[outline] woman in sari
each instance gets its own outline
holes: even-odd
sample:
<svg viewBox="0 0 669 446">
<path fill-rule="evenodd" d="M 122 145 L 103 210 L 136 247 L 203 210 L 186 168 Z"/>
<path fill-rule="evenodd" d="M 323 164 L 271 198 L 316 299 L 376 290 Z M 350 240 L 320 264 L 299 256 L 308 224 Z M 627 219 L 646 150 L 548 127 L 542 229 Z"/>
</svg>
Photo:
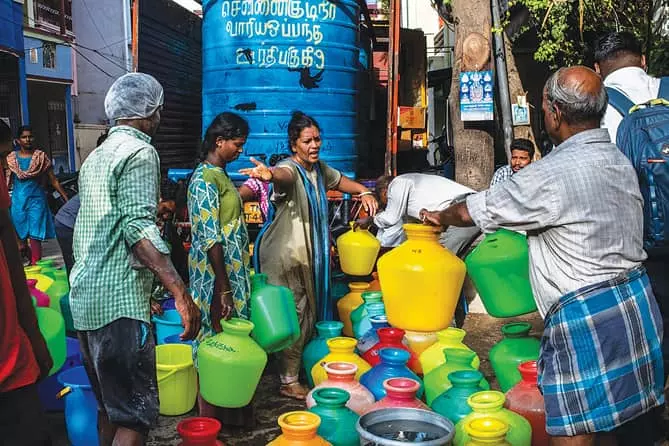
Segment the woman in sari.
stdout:
<svg viewBox="0 0 669 446">
<path fill-rule="evenodd" d="M 249 276 L 250 270 L 249 240 L 244 218 L 241 199 L 236 188 L 226 172 L 226 165 L 241 154 L 249 132 L 248 122 L 236 114 L 227 112 L 218 115 L 207 129 L 203 144 L 204 161 L 197 166 L 191 178 L 188 189 L 188 209 L 192 225 L 192 243 L 189 255 L 189 271 L 191 295 L 201 311 L 201 329 L 194 343 L 193 354 L 195 358 L 200 343 L 222 330 L 220 321 L 231 317 L 248 318 L 248 301 L 251 289 Z M 224 409 L 210 405 L 199 394 L 198 403 L 200 416 L 216 417 L 226 424 L 246 424 L 254 422 L 248 411 Z"/>
<path fill-rule="evenodd" d="M 360 184 L 349 179 L 319 159 L 319 153 L 322 142 L 318 123 L 312 118 L 300 112 L 294 112 L 288 127 L 288 135 L 292 156 L 271 168 L 251 158 L 256 167 L 240 170 L 243 174 L 272 183 L 274 189 L 272 199 L 276 207 L 275 216 L 256 242 L 259 264 L 255 266 L 266 274 L 270 283 L 290 288 L 295 299 L 301 332 L 300 338 L 289 348 L 279 353 L 280 361 L 281 394 L 296 399 L 304 399 L 309 390 L 298 381 L 304 345 L 311 337 L 316 320 L 332 320 L 334 304 L 331 300 L 329 287 L 330 277 L 330 237 L 328 223 L 328 209 L 327 190 L 335 190 L 356 195 L 361 199 L 363 207 L 373 216 L 376 212 L 378 205 L 373 193 Z"/>
<path fill-rule="evenodd" d="M 28 126 L 24 126 L 19 129 L 17 136 L 19 150 L 10 152 L 7 158 L 7 178 L 8 186 L 13 187 L 11 209 L 11 215 L 20 243 L 21 251 L 25 252 L 27 243 L 29 244 L 31 263 L 35 264 L 42 256 L 41 242 L 56 237 L 53 217 L 48 206 L 47 195 L 47 185 L 49 184 L 67 201 L 67 196 L 54 174 L 51 162 L 46 154 L 33 146 L 33 140 L 32 129 Z"/>
</svg>

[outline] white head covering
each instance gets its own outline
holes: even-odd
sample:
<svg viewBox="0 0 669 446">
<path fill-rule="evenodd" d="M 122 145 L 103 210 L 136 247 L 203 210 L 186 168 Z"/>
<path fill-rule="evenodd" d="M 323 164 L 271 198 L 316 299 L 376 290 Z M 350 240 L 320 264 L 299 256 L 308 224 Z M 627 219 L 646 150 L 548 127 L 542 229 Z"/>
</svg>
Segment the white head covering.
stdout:
<svg viewBox="0 0 669 446">
<path fill-rule="evenodd" d="M 142 119 L 150 117 L 159 107 L 163 105 L 164 99 L 163 89 L 159 82 L 153 77 L 144 73 L 128 73 L 118 78 L 111 86 L 106 95 L 104 103 L 105 111 L 108 118 L 112 121 L 123 119 Z"/>
</svg>

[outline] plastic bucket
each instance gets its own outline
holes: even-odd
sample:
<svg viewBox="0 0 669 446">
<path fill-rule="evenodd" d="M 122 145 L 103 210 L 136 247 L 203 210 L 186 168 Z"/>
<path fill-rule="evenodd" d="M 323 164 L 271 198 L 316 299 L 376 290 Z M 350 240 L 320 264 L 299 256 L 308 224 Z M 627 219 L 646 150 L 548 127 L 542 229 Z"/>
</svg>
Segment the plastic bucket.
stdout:
<svg viewBox="0 0 669 446">
<path fill-rule="evenodd" d="M 155 331 L 157 340 L 157 344 L 166 344 L 166 338 L 172 335 L 181 334 L 184 329 L 181 322 L 181 318 L 177 310 L 167 310 L 161 315 L 155 315 L 151 318 L 155 325 Z"/>
<path fill-rule="evenodd" d="M 190 341 L 185 341 L 180 339 L 180 334 L 174 334 L 176 335 L 171 335 L 165 338 L 165 344 L 182 344 L 192 346 L 194 342 Z"/>
<path fill-rule="evenodd" d="M 57 395 L 63 387 L 59 382 L 58 377 L 61 373 L 72 368 L 77 367 L 82 365 L 81 352 L 80 354 L 79 342 L 77 339 L 68 337 L 66 341 L 67 354 L 65 362 L 61 369 L 55 374 L 48 377 L 41 382 L 38 387 L 38 392 L 43 408 L 47 411 L 64 411 L 64 400 L 57 397 Z"/>
<path fill-rule="evenodd" d="M 73 446 L 87 446 L 99 444 L 98 437 L 98 407 L 97 402 L 84 367 L 79 366 L 66 370 L 58 375 L 58 380 L 64 388 L 59 395 L 65 402 L 65 418 L 68 437 Z"/>
<path fill-rule="evenodd" d="M 156 363 L 159 399 L 160 403 L 159 412 L 163 415 L 173 416 L 180 415 L 188 412 L 194 407 L 197 394 L 197 373 L 194 367 L 192 347 L 182 344 L 164 344 L 156 347 Z"/>
</svg>

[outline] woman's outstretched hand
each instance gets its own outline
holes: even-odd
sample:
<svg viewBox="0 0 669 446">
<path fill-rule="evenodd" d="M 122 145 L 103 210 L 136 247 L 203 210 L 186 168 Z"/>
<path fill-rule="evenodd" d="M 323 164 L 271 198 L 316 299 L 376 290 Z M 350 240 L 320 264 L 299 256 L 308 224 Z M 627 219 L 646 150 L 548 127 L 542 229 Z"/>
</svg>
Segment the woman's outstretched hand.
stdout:
<svg viewBox="0 0 669 446">
<path fill-rule="evenodd" d="M 271 169 L 261 162 L 252 157 L 251 156 L 250 161 L 256 166 L 251 168 L 240 169 L 239 172 L 244 175 L 264 181 L 271 181 L 273 177 L 273 174 Z"/>
</svg>

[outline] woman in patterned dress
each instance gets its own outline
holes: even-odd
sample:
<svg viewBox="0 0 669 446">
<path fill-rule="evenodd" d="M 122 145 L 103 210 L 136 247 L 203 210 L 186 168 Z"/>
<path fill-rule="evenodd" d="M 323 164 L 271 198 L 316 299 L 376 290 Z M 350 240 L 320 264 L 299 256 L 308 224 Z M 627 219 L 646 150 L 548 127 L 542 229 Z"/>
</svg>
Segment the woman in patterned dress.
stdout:
<svg viewBox="0 0 669 446">
<path fill-rule="evenodd" d="M 251 288 L 249 277 L 250 270 L 249 239 L 245 223 L 240 195 L 225 170 L 227 164 L 237 159 L 241 153 L 249 132 L 248 124 L 244 119 L 233 113 L 226 112 L 218 115 L 207 129 L 203 144 L 203 161 L 195 170 L 188 186 L 188 208 L 192 225 L 192 243 L 189 255 L 189 271 L 191 295 L 201 311 L 201 329 L 194 343 L 193 355 L 195 359 L 199 344 L 207 338 L 221 331 L 220 320 L 232 317 L 248 318 L 248 300 Z M 252 423 L 253 417 L 243 410 L 230 410 L 212 406 L 199 395 L 198 402 L 200 415 L 218 418 L 226 424 Z"/>
</svg>

